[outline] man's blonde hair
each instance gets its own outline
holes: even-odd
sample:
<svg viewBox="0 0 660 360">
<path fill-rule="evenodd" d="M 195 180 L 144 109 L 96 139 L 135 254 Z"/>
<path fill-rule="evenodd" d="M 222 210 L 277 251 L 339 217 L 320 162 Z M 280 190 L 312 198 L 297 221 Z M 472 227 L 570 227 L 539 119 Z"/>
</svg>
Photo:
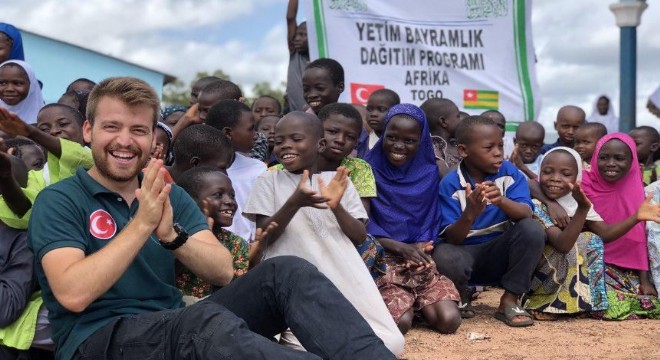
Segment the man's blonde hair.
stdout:
<svg viewBox="0 0 660 360">
<path fill-rule="evenodd" d="M 160 100 L 155 90 L 143 80 L 132 77 L 112 77 L 104 80 L 97 84 L 90 93 L 87 104 L 86 117 L 92 126 L 94 123 L 96 109 L 101 98 L 106 97 L 111 97 L 119 100 L 130 107 L 145 105 L 153 109 L 153 128 L 155 128 L 160 114 Z"/>
</svg>

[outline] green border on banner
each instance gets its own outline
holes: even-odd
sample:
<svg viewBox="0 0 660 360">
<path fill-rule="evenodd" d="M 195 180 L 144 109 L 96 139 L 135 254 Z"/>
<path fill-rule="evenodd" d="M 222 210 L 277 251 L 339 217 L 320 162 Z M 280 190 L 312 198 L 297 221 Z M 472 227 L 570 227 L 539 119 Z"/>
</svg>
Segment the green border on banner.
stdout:
<svg viewBox="0 0 660 360">
<path fill-rule="evenodd" d="M 518 78 L 521 90 L 521 94 L 523 98 L 523 103 L 525 120 L 534 121 L 534 100 L 529 71 L 529 64 L 527 56 L 526 12 L 526 7 L 525 0 L 513 0 L 514 16 L 514 38 L 516 54 Z"/>
<path fill-rule="evenodd" d="M 314 0 L 313 4 L 314 8 L 314 12 L 315 24 L 317 39 L 317 43 L 319 58 L 323 58 L 328 57 L 327 43 L 327 39 L 325 29 L 325 20 L 323 6 L 323 0 Z"/>
</svg>

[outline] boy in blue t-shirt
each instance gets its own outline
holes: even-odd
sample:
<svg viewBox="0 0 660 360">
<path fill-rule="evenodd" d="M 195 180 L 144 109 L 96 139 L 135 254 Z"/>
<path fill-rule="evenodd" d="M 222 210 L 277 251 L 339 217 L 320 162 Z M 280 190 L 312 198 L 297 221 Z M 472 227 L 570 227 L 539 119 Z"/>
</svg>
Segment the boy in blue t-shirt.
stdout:
<svg viewBox="0 0 660 360">
<path fill-rule="evenodd" d="M 531 278 L 541 256 L 545 240 L 544 230 L 531 218 L 533 207 L 526 178 L 512 163 L 503 160 L 503 142 L 501 131 L 493 121 L 481 116 L 470 116 L 461 122 L 456 131 L 457 147 L 462 160 L 457 170 L 451 172 L 441 181 L 440 194 L 443 217 L 441 227 L 440 241 L 434 250 L 433 257 L 440 273 L 450 278 L 460 292 L 464 317 L 471 317 L 475 314 L 469 307 L 468 283 L 479 284 L 500 284 L 505 290 L 495 317 L 510 326 L 518 327 L 532 325 L 533 321 L 530 315 L 518 305 L 518 297 L 530 290 Z"/>
</svg>

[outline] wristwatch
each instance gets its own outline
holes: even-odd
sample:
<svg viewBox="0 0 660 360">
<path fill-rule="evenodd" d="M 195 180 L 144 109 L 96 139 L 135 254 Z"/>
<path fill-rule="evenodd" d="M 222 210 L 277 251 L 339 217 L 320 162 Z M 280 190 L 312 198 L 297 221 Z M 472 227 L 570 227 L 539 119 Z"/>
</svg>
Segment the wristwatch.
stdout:
<svg viewBox="0 0 660 360">
<path fill-rule="evenodd" d="M 181 246 L 188 240 L 189 236 L 186 230 L 178 223 L 173 223 L 173 227 L 178 236 L 171 242 L 164 242 L 159 239 L 159 242 L 162 247 L 168 250 L 176 250 Z"/>
</svg>

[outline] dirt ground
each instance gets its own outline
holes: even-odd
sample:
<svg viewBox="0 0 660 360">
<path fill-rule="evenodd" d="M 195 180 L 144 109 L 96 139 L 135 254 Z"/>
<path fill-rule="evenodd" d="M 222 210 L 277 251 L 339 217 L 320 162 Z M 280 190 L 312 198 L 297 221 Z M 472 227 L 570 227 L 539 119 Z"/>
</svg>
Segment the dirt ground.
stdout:
<svg viewBox="0 0 660 360">
<path fill-rule="evenodd" d="M 502 290 L 491 289 L 484 292 L 473 302 L 476 312 L 476 317 L 464 320 L 457 332 L 452 335 L 442 335 L 420 325 L 413 328 L 406 336 L 406 350 L 403 357 L 410 360 L 417 359 L 604 359 L 660 359 L 660 320 L 634 320 L 617 322 L 588 319 L 562 318 L 553 322 L 537 322 L 530 328 L 512 328 L 493 318 Z M 482 340 L 468 340 L 468 333 L 477 333 L 490 338 Z"/>
</svg>

